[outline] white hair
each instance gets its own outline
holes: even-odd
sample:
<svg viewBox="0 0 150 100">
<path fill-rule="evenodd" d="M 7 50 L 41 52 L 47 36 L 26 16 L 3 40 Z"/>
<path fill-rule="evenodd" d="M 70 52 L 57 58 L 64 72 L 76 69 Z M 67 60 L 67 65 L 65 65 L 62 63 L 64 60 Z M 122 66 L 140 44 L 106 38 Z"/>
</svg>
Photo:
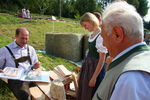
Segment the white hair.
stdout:
<svg viewBox="0 0 150 100">
<path fill-rule="evenodd" d="M 112 30 L 112 29 L 114 26 L 118 26 L 122 28 L 125 33 L 128 38 L 129 36 L 129 39 L 134 40 L 143 40 L 144 34 L 143 25 L 143 21 L 141 17 L 137 12 L 134 6 L 131 5 L 124 1 L 119 1 L 121 2 L 115 2 L 111 4 L 104 10 L 102 20 L 103 18 L 103 24 L 107 27 L 105 28 L 107 33 L 110 34 Z"/>
</svg>

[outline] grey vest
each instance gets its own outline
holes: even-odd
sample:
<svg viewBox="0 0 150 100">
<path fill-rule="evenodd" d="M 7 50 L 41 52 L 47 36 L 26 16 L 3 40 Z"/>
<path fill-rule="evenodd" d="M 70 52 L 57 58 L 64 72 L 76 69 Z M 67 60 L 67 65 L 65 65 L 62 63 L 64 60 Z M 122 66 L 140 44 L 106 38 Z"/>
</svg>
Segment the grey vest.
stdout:
<svg viewBox="0 0 150 100">
<path fill-rule="evenodd" d="M 146 45 L 142 45 L 134 48 L 130 51 L 125 54 L 114 61 L 110 64 L 109 69 L 104 78 L 102 82 L 96 92 L 92 100 L 109 100 L 111 96 L 116 83 L 121 74 L 122 74 L 129 71 L 143 71 L 149 73 L 150 73 L 150 53 L 149 49 Z"/>
</svg>

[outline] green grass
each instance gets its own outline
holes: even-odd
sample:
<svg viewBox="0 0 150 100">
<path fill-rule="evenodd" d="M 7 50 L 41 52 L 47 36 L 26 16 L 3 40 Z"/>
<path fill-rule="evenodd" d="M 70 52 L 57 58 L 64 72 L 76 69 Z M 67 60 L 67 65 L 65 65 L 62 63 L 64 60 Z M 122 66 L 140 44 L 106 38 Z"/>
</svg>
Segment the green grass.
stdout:
<svg viewBox="0 0 150 100">
<path fill-rule="evenodd" d="M 66 69 L 69 69 L 71 71 L 75 71 L 75 67 L 77 67 L 75 65 L 70 63 L 68 60 L 61 58 L 48 55 L 43 53 L 37 52 L 37 53 L 39 60 L 40 61 L 42 66 L 47 70 L 51 70 L 58 65 L 62 64 L 63 65 L 66 67 L 68 68 Z"/>
<path fill-rule="evenodd" d="M 48 33 L 70 33 L 75 34 L 73 33 L 82 34 L 88 33 L 77 23 L 75 23 L 75 21 L 71 19 L 67 19 L 63 18 L 63 20 L 69 20 L 69 22 L 60 22 L 44 20 L 36 20 L 25 23 L 15 24 L 15 22 L 21 21 L 25 21 L 26 19 L 17 18 L 13 16 L 11 16 L 7 14 L 0 14 L 0 48 L 10 43 L 15 40 L 14 39 L 15 29 L 18 27 L 27 27 L 30 31 L 31 32 L 30 37 L 29 44 L 33 46 L 36 50 L 45 50 L 45 34 Z M 75 65 L 70 63 L 70 62 L 65 59 L 48 55 L 43 53 L 37 52 L 38 57 L 41 64 L 46 70 L 50 70 L 54 68 L 56 66 L 62 64 L 68 69 L 71 71 L 75 71 Z M 5 82 L 0 81 L 0 100 L 16 100 L 14 96 L 10 90 L 8 89 L 6 84 L 3 83 Z M 44 18 L 49 17 L 44 15 L 44 17 Z M 41 16 L 42 18 L 43 16 L 43 15 Z M 41 15 L 37 15 L 39 16 Z M 35 16 L 36 18 L 36 15 Z"/>
<path fill-rule="evenodd" d="M 8 44 L 9 43 L 13 41 L 14 39 L 15 29 L 18 27 L 27 27 L 31 32 L 31 34 L 29 44 L 33 46 L 34 47 L 36 48 L 34 49 L 45 49 L 45 34 L 49 32 L 50 33 L 72 33 L 83 34 L 87 33 L 79 24 L 75 23 L 68 22 L 70 23 L 63 22 L 59 22 L 43 20 L 34 20 L 36 21 L 27 22 L 29 23 L 13 24 L 0 24 L 0 37 L 4 37 L 0 39 L 0 40 L 4 42 L 6 39 Z M 6 43 L 4 43 L 3 42 L 0 46 L 5 46 Z"/>
<path fill-rule="evenodd" d="M 51 15 L 46 15 L 34 14 L 33 13 L 31 14 L 32 18 L 42 18 L 46 19 L 47 18 L 51 18 L 53 16 Z M 77 19 L 66 18 L 62 17 L 60 18 L 56 16 L 54 17 L 58 20 L 73 21 L 75 22 L 79 21 L 78 22 L 80 21 Z"/>
<path fill-rule="evenodd" d="M 29 44 L 33 46 L 36 50 L 45 50 L 45 34 L 48 33 L 70 33 L 75 34 L 73 33 L 82 34 L 88 33 L 77 23 L 71 22 L 58 22 L 54 21 L 40 20 L 35 20 L 27 23 L 13 24 L 0 24 L 0 48 L 12 42 L 15 38 L 14 39 L 15 29 L 18 27 L 27 27 L 30 31 L 31 32 L 30 37 Z M 54 66 L 58 65 L 59 64 L 63 64 L 67 66 L 68 69 L 69 67 L 69 66 L 70 63 L 61 58 L 56 57 L 48 56 L 45 54 L 39 53 L 38 55 L 43 67 L 47 68 L 45 69 L 50 69 Z M 23 19 L 17 18 L 13 16 L 7 15 L 9 14 L 3 14 L 5 15 L 0 15 L 0 23 L 1 21 L 5 22 L 18 21 L 25 20 Z M 74 66 L 72 65 L 70 65 L 70 66 Z M 49 67 L 49 68 L 46 67 L 50 66 Z"/>
<path fill-rule="evenodd" d="M 15 18 L 17 17 L 7 14 L 2 15 L 4 14 L 0 14 L 0 24 L 7 24 L 16 22 L 20 21 L 24 21 L 26 19 L 19 18 Z"/>
<path fill-rule="evenodd" d="M 16 100 L 16 99 L 13 94 L 9 89 L 10 88 L 8 88 L 6 83 L 0 80 L 0 100 Z"/>
</svg>

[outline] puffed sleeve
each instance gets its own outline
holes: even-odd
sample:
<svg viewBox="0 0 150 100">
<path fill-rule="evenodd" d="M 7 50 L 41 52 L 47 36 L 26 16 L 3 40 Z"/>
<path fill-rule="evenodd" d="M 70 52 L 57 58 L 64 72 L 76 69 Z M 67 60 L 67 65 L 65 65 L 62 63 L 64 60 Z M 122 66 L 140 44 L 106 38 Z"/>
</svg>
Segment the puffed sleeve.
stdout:
<svg viewBox="0 0 150 100">
<path fill-rule="evenodd" d="M 103 53 L 107 53 L 108 52 L 107 49 L 103 44 L 103 37 L 102 39 L 101 35 L 99 35 L 96 41 L 96 44 L 97 52 L 101 53 L 99 52 Z"/>
</svg>

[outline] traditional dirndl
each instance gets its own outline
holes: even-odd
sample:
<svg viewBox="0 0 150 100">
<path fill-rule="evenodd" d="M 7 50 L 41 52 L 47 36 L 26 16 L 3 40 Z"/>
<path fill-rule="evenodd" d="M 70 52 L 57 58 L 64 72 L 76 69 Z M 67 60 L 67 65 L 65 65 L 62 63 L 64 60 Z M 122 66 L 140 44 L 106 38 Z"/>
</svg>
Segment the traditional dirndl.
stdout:
<svg viewBox="0 0 150 100">
<path fill-rule="evenodd" d="M 78 85 L 79 85 L 77 93 L 77 100 L 92 100 L 92 98 L 94 94 L 100 83 L 104 77 L 105 73 L 105 66 L 103 67 L 98 77 L 97 78 L 96 82 L 95 87 L 91 88 L 93 87 L 89 87 L 89 81 L 91 80 L 93 73 L 94 73 L 98 63 L 99 59 L 97 59 L 93 57 L 94 58 L 88 57 L 86 57 L 83 62 L 83 63 L 80 73 L 79 81 Z"/>
</svg>

